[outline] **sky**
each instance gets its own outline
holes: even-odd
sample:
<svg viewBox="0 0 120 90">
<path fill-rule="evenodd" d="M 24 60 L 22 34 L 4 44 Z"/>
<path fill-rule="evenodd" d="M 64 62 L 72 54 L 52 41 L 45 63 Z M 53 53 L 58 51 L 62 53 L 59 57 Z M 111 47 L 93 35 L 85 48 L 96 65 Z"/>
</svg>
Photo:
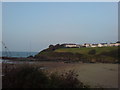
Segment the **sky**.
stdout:
<svg viewBox="0 0 120 90">
<path fill-rule="evenodd" d="M 2 40 L 11 51 L 31 51 L 38 52 L 46 48 L 51 44 L 74 43 L 78 44 L 89 43 L 101 43 L 105 42 L 109 43 L 112 42 L 116 42 L 118 39 L 118 6 L 117 2 L 5 2 L 3 3 L 2 4 Z"/>
</svg>

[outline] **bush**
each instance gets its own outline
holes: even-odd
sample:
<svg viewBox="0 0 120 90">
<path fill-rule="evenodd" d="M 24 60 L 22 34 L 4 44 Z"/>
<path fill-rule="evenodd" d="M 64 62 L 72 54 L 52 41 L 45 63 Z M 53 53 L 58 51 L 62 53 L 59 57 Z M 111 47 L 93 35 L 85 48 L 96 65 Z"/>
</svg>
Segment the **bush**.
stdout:
<svg viewBox="0 0 120 90">
<path fill-rule="evenodd" d="M 24 65 L 26 66 L 14 67 L 9 70 L 10 71 L 4 70 L 7 72 L 4 72 L 3 81 L 3 88 L 41 88 L 46 87 L 46 83 L 48 82 L 48 79 L 45 73 L 46 72 L 44 72 L 38 69 L 40 68 L 36 67 L 32 67 L 28 65 Z"/>
<path fill-rule="evenodd" d="M 109 56 L 114 58 L 118 58 L 118 50 L 114 50 L 107 52 L 103 52 L 98 55 L 105 56 Z"/>
<path fill-rule="evenodd" d="M 38 67 L 34 67 L 29 65 L 25 65 L 23 66 L 19 66 L 21 67 L 16 66 L 11 68 L 11 69 L 6 68 L 6 66 L 5 66 L 3 74 L 4 74 L 2 81 L 3 80 L 2 86 L 3 84 L 3 88 L 86 88 L 89 87 L 85 85 L 77 79 L 78 74 L 77 76 L 74 71 L 70 71 L 66 73 L 62 74 L 54 73 L 51 74 L 42 70 L 41 71 Z M 8 70 L 5 70 L 6 69 Z"/>
<path fill-rule="evenodd" d="M 64 88 L 84 88 L 88 86 L 86 85 L 85 85 L 77 79 L 77 75 L 78 76 L 75 72 L 70 70 L 70 71 L 63 74 L 58 75 L 60 74 L 56 73 L 54 73 L 50 75 L 50 80 L 51 78 L 50 82 L 51 80 L 50 87 L 57 88 L 61 88 L 59 87 Z"/>
<path fill-rule="evenodd" d="M 91 49 L 88 53 L 88 54 L 93 55 L 97 54 L 96 53 L 96 50 L 94 48 L 92 51 Z"/>
</svg>

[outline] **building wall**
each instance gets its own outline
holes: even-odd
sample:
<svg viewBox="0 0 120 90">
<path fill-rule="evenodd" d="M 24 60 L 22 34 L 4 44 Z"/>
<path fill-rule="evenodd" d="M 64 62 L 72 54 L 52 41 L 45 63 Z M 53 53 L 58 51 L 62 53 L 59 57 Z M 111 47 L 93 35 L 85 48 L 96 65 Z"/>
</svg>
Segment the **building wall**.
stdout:
<svg viewBox="0 0 120 90">
<path fill-rule="evenodd" d="M 98 47 L 103 47 L 103 45 L 102 44 L 98 44 Z"/>
<path fill-rule="evenodd" d="M 98 47 L 96 45 L 92 45 L 91 47 Z"/>
<path fill-rule="evenodd" d="M 65 45 L 65 47 L 77 47 L 77 45 Z"/>
</svg>

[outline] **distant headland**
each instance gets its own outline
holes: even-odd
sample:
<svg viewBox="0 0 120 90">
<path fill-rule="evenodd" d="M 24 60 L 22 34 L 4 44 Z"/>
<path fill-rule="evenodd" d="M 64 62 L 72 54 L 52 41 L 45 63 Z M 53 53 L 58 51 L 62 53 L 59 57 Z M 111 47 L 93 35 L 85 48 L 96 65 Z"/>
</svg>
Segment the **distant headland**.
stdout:
<svg viewBox="0 0 120 90">
<path fill-rule="evenodd" d="M 76 61 L 87 62 L 94 62 L 111 63 L 118 63 L 120 59 L 119 55 L 120 53 L 119 54 L 120 48 L 120 43 L 119 41 L 115 43 L 108 43 L 110 44 L 104 43 L 94 44 L 90 44 L 86 43 L 81 45 L 79 44 L 75 44 L 67 43 L 63 44 L 49 45 L 49 47 L 48 48 L 43 50 L 36 55 L 35 55 L 34 59 L 35 58 L 39 60 L 53 60 L 62 61 L 60 60 L 72 62 Z"/>
</svg>

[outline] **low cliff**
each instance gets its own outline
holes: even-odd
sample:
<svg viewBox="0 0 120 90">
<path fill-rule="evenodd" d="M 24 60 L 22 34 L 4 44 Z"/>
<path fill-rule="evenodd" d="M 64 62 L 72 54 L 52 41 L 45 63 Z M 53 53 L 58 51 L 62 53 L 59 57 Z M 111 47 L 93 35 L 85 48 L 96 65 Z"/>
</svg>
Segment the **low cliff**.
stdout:
<svg viewBox="0 0 120 90">
<path fill-rule="evenodd" d="M 100 62 L 107 63 L 105 62 L 112 63 L 117 63 L 120 61 L 118 61 L 120 57 L 119 57 L 120 55 L 119 50 L 120 52 L 120 47 L 96 47 L 92 48 L 94 47 L 90 48 L 65 48 L 59 45 L 55 45 L 57 46 L 52 46 L 40 52 L 36 55 L 35 56 L 36 59 L 43 60 L 59 60 L 74 61 L 90 62 Z"/>
</svg>

